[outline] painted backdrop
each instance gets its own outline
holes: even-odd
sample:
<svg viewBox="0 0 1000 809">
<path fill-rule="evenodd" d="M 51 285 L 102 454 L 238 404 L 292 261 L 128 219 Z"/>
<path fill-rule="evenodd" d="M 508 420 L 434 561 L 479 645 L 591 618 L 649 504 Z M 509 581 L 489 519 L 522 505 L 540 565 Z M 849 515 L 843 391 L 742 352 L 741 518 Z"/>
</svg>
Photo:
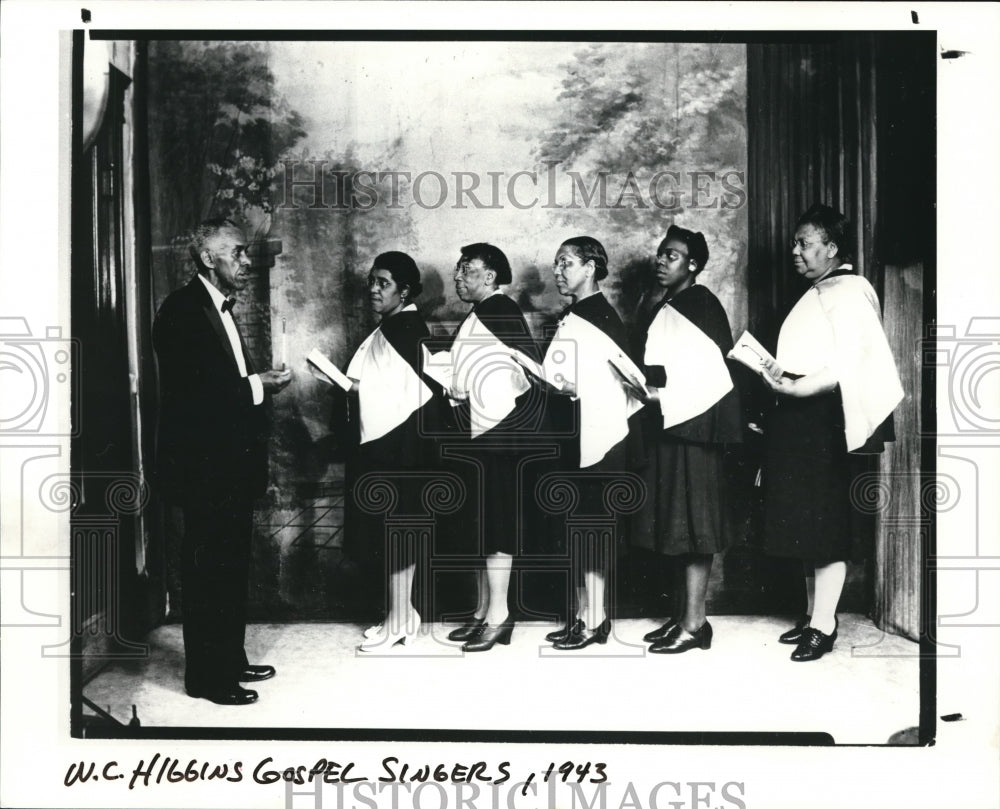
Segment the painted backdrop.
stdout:
<svg viewBox="0 0 1000 809">
<path fill-rule="evenodd" d="M 671 222 L 705 232 L 712 255 L 700 280 L 723 301 L 737 335 L 746 325 L 746 47 L 689 43 L 445 42 L 153 42 L 149 42 L 149 125 L 154 308 L 194 271 L 185 249 L 187 231 L 208 215 L 228 215 L 244 223 L 252 245 L 257 282 L 245 291 L 236 313 L 259 368 L 287 360 L 297 374 L 293 385 L 274 401 L 270 510 L 291 514 L 306 497 L 334 489 L 342 477 L 335 400 L 330 387 L 310 375 L 303 357 L 316 346 L 342 367 L 375 324 L 366 304 L 365 279 L 375 255 L 390 249 L 413 254 L 423 274 L 424 292 L 417 304 L 434 329 L 449 330 L 468 310 L 454 294 L 451 274 L 461 245 L 486 240 L 506 251 L 516 275 L 508 291 L 519 302 L 540 339 L 567 302 L 555 290 L 550 266 L 558 245 L 567 237 L 586 234 L 601 240 L 610 255 L 610 276 L 602 285 L 627 324 L 649 300 L 648 280 L 656 247 Z M 273 550 L 278 568 L 287 549 L 279 543 Z"/>
</svg>

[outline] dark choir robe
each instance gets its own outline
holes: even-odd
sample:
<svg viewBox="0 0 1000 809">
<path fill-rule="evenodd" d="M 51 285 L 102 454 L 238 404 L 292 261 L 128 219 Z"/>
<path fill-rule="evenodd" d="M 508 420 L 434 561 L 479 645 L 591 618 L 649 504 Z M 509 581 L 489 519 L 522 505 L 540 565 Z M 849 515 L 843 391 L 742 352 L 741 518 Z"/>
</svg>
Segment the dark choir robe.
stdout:
<svg viewBox="0 0 1000 809">
<path fill-rule="evenodd" d="M 844 265 L 807 289 L 786 318 L 779 333 L 776 359 L 787 375 L 802 376 L 829 367 L 839 384 L 832 392 L 804 398 L 777 396 L 765 426 L 763 549 L 773 555 L 812 561 L 861 560 L 870 554 L 874 531 L 874 513 L 851 507 L 851 485 L 856 479 L 877 481 L 878 453 L 894 438 L 892 412 L 904 396 L 895 365 L 882 325 L 877 297 L 868 281 L 853 273 L 850 265 Z"/>
<path fill-rule="evenodd" d="M 434 362 L 463 400 L 450 409 L 458 445 L 448 468 L 461 475 L 469 487 L 467 507 L 450 519 L 455 551 L 480 557 L 498 552 L 514 555 L 520 552 L 525 509 L 519 484 L 520 465 L 528 444 L 537 438 L 544 410 L 540 391 L 530 384 L 521 366 L 510 357 L 515 349 L 536 362 L 541 358 L 519 305 L 498 291 L 476 304 L 458 328 L 446 352 L 434 355 Z M 481 490 L 476 490 L 475 481 L 481 481 Z"/>
<path fill-rule="evenodd" d="M 555 466 L 557 472 L 567 472 L 567 483 L 579 494 L 573 516 L 613 517 L 619 524 L 616 538 L 622 539 L 620 519 L 623 515 L 609 508 L 605 498 L 611 484 L 624 479 L 641 433 L 637 418 L 643 404 L 628 389 L 608 361 L 613 360 L 626 367 L 635 367 L 630 358 L 626 329 L 617 313 L 601 292 L 575 302 L 564 310 L 542 363 L 546 380 L 556 391 L 567 381 L 576 389 L 573 397 L 550 390 L 548 406 L 548 426 L 553 434 L 562 437 L 560 458 Z M 591 542 L 574 550 L 577 570 L 596 569 L 603 570 L 610 562 L 609 554 L 617 549 L 598 546 Z M 548 528 L 555 534 L 547 547 L 553 552 L 564 551 L 565 519 L 551 519 Z"/>
<path fill-rule="evenodd" d="M 348 453 L 345 475 L 345 510 L 344 551 L 349 558 L 363 565 L 376 581 L 387 564 L 390 571 L 402 568 L 413 562 L 413 547 L 386 547 L 385 513 L 378 508 L 378 494 L 367 486 L 377 483 L 380 473 L 395 490 L 398 499 L 391 511 L 395 516 L 422 513 L 421 493 L 435 467 L 433 448 L 427 436 L 434 433 L 442 398 L 434 395 L 435 383 L 424 375 L 422 341 L 430 335 L 426 324 L 414 305 L 410 304 L 398 313 L 386 318 L 358 348 L 347 369 L 347 376 L 358 380 L 358 392 L 351 395 L 351 424 L 356 441 Z"/>
<path fill-rule="evenodd" d="M 649 385 L 659 389 L 660 403 L 647 406 L 645 413 L 648 458 L 643 470 L 648 492 L 647 504 L 633 522 L 632 541 L 635 546 L 671 555 L 721 552 L 733 542 L 735 531 L 726 455 L 727 447 L 743 440 L 740 400 L 725 358 L 734 345 L 728 318 L 718 299 L 705 287 L 695 284 L 659 304 L 639 327 L 643 368 Z"/>
</svg>

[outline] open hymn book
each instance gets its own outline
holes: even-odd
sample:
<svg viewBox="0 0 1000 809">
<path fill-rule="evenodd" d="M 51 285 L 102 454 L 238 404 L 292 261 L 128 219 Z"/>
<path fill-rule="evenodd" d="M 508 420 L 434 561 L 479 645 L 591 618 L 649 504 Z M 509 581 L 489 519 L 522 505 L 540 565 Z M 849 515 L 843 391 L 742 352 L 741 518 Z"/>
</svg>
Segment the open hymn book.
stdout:
<svg viewBox="0 0 1000 809">
<path fill-rule="evenodd" d="M 766 373 L 775 380 L 781 379 L 783 372 L 775 359 L 748 331 L 744 331 L 732 349 L 726 356 L 740 362 L 756 373 Z M 770 368 L 767 363 L 771 363 Z"/>
<path fill-rule="evenodd" d="M 564 384 L 562 376 L 557 374 L 554 377 L 547 374 L 542 364 L 536 361 L 518 349 L 510 349 L 509 352 L 511 357 L 519 366 L 536 379 L 558 391 L 563 390 Z"/>
<path fill-rule="evenodd" d="M 450 389 L 453 381 L 452 358 L 449 351 L 443 351 L 432 353 L 424 346 L 424 372 L 446 389 Z M 561 388 L 559 383 L 547 378 L 542 365 L 518 349 L 498 344 L 494 350 L 500 354 L 509 357 L 528 373 L 545 383 L 551 385 L 557 389 Z"/>
<path fill-rule="evenodd" d="M 607 361 L 609 365 L 618 376 L 627 389 L 637 398 L 643 399 L 647 394 L 645 375 L 628 356 L 620 351 L 618 355 L 610 357 Z"/>
<path fill-rule="evenodd" d="M 331 380 L 345 391 L 350 391 L 353 384 L 352 380 L 344 374 L 325 356 L 315 347 L 306 357 L 307 361 L 327 376 Z"/>
</svg>

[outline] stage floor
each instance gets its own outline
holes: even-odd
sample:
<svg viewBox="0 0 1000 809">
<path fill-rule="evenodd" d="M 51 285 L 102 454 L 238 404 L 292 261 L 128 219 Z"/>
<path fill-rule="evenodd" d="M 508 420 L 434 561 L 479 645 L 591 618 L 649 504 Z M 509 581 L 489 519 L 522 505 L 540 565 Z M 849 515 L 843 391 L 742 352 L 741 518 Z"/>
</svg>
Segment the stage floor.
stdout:
<svg viewBox="0 0 1000 809">
<path fill-rule="evenodd" d="M 863 615 L 842 614 L 836 649 L 817 662 L 795 663 L 788 659 L 793 647 L 777 643 L 777 636 L 791 624 L 787 619 L 756 616 L 710 616 L 715 635 L 711 651 L 693 650 L 678 656 L 647 654 L 640 637 L 658 624 L 650 620 L 617 620 L 609 644 L 574 652 L 557 652 L 542 640 L 553 624 L 517 624 L 510 646 L 467 655 L 445 639 L 451 625 L 425 625 L 413 647 L 396 647 L 388 654 L 357 653 L 362 627 L 345 623 L 254 624 L 248 627 L 246 645 L 251 662 L 273 664 L 279 673 L 269 681 L 253 684 L 261 698 L 250 706 L 229 707 L 187 697 L 183 690 L 183 645 L 180 625 L 161 626 L 148 635 L 149 655 L 146 659 L 114 662 L 84 686 L 82 695 L 126 724 L 134 705 L 144 733 L 153 728 L 308 729 L 385 729 L 384 738 L 393 738 L 392 730 L 464 731 L 729 732 L 828 732 L 837 744 L 914 743 L 919 707 L 918 644 L 880 631 Z"/>
</svg>

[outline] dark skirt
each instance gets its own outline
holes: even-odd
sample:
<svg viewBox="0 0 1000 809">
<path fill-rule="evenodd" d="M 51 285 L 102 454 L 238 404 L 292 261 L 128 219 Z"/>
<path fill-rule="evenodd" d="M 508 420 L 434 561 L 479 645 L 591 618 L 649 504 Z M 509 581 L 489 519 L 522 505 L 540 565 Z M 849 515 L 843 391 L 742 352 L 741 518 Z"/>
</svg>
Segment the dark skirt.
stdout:
<svg viewBox="0 0 1000 809">
<path fill-rule="evenodd" d="M 424 515 L 426 511 L 423 502 L 424 487 L 433 479 L 434 467 L 430 454 L 424 451 L 418 430 L 421 414 L 419 410 L 403 423 L 382 437 L 356 446 L 348 455 L 345 472 L 344 528 L 343 549 L 346 557 L 365 568 L 383 567 L 389 573 L 397 572 L 416 562 L 416 532 L 393 530 L 386 518 L 393 517 L 398 525 L 400 517 Z"/>
<path fill-rule="evenodd" d="M 467 484 L 472 484 L 477 478 L 480 483 L 477 512 L 470 531 L 463 543 L 466 552 L 483 557 L 497 553 L 517 555 L 519 546 L 520 513 L 521 509 L 518 481 L 520 454 L 509 450 L 505 451 L 474 440 L 463 455 L 475 464 L 476 470 L 466 478 Z"/>
<path fill-rule="evenodd" d="M 576 472 L 581 475 L 579 486 L 580 496 L 579 504 L 573 513 L 576 531 L 571 531 L 571 549 L 574 559 L 574 568 L 582 572 L 609 572 L 613 559 L 617 554 L 622 532 L 623 515 L 616 509 L 614 488 L 623 481 L 628 459 L 626 438 L 610 449 L 600 461 Z M 625 482 L 624 489 L 631 489 L 631 483 Z"/>
<path fill-rule="evenodd" d="M 847 452 L 840 389 L 830 393 L 806 398 L 781 397 L 768 418 L 765 431 L 766 448 L 763 468 L 764 510 L 763 550 L 771 555 L 817 562 L 857 560 L 868 556 L 874 525 L 873 515 L 852 508 L 851 485 L 856 476 L 873 468 L 878 456 L 851 455 Z"/>
<path fill-rule="evenodd" d="M 725 445 L 707 444 L 677 440 L 662 430 L 655 445 L 650 448 L 642 473 L 647 491 L 645 504 L 632 521 L 630 541 L 634 546 L 668 555 L 696 554 L 713 554 L 723 551 L 733 543 L 735 529 L 729 493 Z"/>
</svg>

